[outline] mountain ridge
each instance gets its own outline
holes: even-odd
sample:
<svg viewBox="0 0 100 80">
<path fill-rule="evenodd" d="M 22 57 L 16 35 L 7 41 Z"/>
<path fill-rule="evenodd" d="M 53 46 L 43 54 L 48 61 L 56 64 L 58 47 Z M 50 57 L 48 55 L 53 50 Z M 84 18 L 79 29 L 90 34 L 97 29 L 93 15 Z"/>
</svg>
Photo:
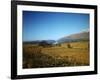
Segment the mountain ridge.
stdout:
<svg viewBox="0 0 100 80">
<path fill-rule="evenodd" d="M 59 41 L 56 42 L 60 43 L 67 42 L 77 41 L 84 40 L 89 40 L 89 31 L 84 32 L 86 31 L 83 32 L 72 34 L 68 36 L 63 37 L 57 40 Z"/>
</svg>

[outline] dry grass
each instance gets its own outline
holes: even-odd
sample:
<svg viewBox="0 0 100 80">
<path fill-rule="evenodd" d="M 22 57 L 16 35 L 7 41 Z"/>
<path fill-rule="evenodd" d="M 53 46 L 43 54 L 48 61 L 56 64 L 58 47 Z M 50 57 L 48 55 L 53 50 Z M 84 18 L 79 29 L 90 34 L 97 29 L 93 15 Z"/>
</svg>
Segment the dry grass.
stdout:
<svg viewBox="0 0 100 80">
<path fill-rule="evenodd" d="M 74 42 L 70 43 L 70 44 L 72 48 L 67 48 L 66 45 L 69 43 L 65 43 L 65 45 L 64 43 L 65 47 L 63 46 L 62 48 L 62 46 L 58 47 L 60 46 L 48 47 L 50 48 L 46 47 L 48 48 L 45 47 L 45 48 L 38 46 L 28 45 L 24 45 L 23 48 L 23 68 L 33 68 L 48 67 L 56 67 L 71 66 L 85 66 L 89 65 L 89 49 L 88 44 L 90 43 L 86 42 Z"/>
</svg>

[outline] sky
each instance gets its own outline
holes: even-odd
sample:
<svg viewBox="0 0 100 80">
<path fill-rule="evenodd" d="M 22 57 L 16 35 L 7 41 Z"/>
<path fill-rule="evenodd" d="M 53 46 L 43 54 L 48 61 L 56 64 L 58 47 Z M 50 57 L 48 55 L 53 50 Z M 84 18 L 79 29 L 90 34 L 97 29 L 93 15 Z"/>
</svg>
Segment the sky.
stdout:
<svg viewBox="0 0 100 80">
<path fill-rule="evenodd" d="M 32 11 L 23 11 L 23 26 L 22 31 L 23 41 L 27 41 L 42 40 L 57 40 L 65 36 L 67 36 L 73 34 L 78 33 L 82 31 L 89 30 L 89 14 L 76 13 L 72 13 L 56 12 L 48 12 Z"/>
</svg>

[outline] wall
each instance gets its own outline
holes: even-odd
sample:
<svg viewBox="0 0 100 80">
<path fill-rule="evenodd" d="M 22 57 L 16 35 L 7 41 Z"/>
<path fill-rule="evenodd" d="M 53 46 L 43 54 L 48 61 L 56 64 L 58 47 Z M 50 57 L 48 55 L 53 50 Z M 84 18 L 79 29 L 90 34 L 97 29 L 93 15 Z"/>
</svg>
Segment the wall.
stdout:
<svg viewBox="0 0 100 80">
<path fill-rule="evenodd" d="M 9 38 L 11 38 L 10 34 L 11 30 L 11 21 L 10 23 L 11 19 L 10 21 L 11 16 L 9 15 L 11 15 L 10 12 L 10 0 L 0 0 L 0 80 L 10 80 L 10 64 L 11 66 L 10 59 L 11 59 L 10 54 L 11 54 L 10 51 L 10 46 L 11 42 L 10 44 L 11 39 Z M 100 68 L 99 69 L 99 74 L 97 75 L 92 75 L 76 76 L 72 76 L 62 77 L 48 78 L 32 79 L 30 80 L 99 80 L 100 78 Z M 98 6 L 98 14 L 100 14 L 100 4 L 99 6 L 100 1 L 98 0 L 33 0 L 36 1 L 46 1 L 50 2 L 50 1 L 54 2 L 69 3 L 88 4 L 94 4 L 92 5 L 97 4 Z M 99 62 L 100 60 L 100 54 L 99 54 L 100 52 L 99 47 L 100 49 L 100 45 L 98 45 L 98 60 Z M 98 34 L 100 34 L 100 28 L 98 27 Z M 98 22 L 100 19 L 100 15 L 98 15 Z M 98 67 L 100 67 L 100 61 L 99 63 L 98 61 Z M 99 37 L 98 40 L 99 42 L 100 40 L 100 36 L 97 37 Z M 100 24 L 99 22 L 98 26 L 100 25 Z M 97 43 L 100 44 L 100 42 Z"/>
</svg>

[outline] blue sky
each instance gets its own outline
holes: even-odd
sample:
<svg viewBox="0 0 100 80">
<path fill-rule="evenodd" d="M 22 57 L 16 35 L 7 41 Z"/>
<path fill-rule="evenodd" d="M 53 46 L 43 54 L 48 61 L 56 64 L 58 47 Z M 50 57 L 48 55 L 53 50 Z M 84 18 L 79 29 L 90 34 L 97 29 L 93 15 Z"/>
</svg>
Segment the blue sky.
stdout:
<svg viewBox="0 0 100 80">
<path fill-rule="evenodd" d="M 22 28 L 23 32 L 22 30 L 23 41 L 27 41 L 42 40 L 58 40 L 58 39 L 71 34 L 77 33 L 82 31 L 90 29 L 89 28 L 89 14 L 83 14 L 75 13 L 71 13 L 55 12 L 47 12 L 31 11 L 23 11 L 23 30 Z"/>
</svg>

